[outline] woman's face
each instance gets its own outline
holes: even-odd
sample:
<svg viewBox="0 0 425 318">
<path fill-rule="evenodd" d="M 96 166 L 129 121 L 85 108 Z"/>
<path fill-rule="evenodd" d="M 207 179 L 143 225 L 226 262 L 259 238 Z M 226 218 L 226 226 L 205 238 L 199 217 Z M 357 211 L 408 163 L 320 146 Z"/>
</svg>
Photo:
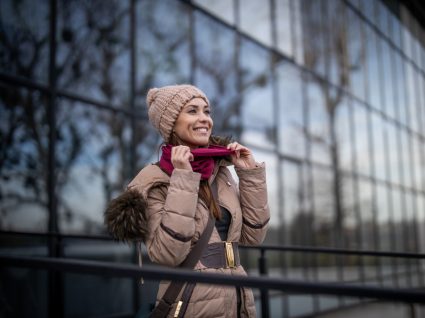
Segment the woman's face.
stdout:
<svg viewBox="0 0 425 318">
<path fill-rule="evenodd" d="M 213 125 L 213 121 L 210 115 L 210 108 L 203 98 L 194 98 L 185 105 L 183 107 L 175 123 L 174 132 L 183 144 L 191 148 L 195 148 L 208 145 Z"/>
</svg>

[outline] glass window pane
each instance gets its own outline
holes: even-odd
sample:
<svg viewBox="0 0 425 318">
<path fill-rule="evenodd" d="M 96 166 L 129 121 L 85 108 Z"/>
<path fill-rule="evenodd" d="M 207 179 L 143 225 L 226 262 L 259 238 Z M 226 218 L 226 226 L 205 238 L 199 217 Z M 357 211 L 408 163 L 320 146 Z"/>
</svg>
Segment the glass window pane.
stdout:
<svg viewBox="0 0 425 318">
<path fill-rule="evenodd" d="M 377 210 L 378 214 L 377 215 L 377 220 L 379 228 L 379 249 L 384 251 L 388 251 L 393 250 L 392 245 L 392 234 L 390 230 L 391 218 L 388 202 L 387 188 L 381 184 L 377 184 L 376 198 Z M 385 258 L 381 259 L 386 262 Z"/>
<path fill-rule="evenodd" d="M 62 89 L 117 106 L 124 106 L 128 105 L 130 70 L 129 27 L 129 14 L 128 1 L 67 1 L 61 0 L 58 5 L 57 56 L 56 60 L 58 87 Z"/>
<path fill-rule="evenodd" d="M 302 75 L 299 69 L 286 62 L 282 62 L 277 68 L 277 71 L 279 84 L 278 89 L 280 106 L 279 104 L 279 123 L 278 127 L 279 133 L 279 150 L 285 154 L 292 155 L 303 158 L 307 155 L 305 154 L 306 140 L 306 128 L 304 122 L 304 108 L 302 84 Z"/>
<path fill-rule="evenodd" d="M 414 113 L 412 113 L 413 107 L 415 106 L 412 106 L 414 94 L 413 88 L 414 82 L 413 84 L 412 72 L 412 68 L 411 64 L 407 61 L 405 61 L 404 66 L 405 89 L 406 107 L 407 120 L 407 124 L 410 128 L 414 126 L 415 117 L 414 119 Z"/>
<path fill-rule="evenodd" d="M 240 27 L 241 31 L 251 36 L 260 42 L 266 45 L 270 46 L 272 45 L 271 32 L 271 21 L 269 1 L 244 0 L 239 7 L 240 11 Z"/>
<path fill-rule="evenodd" d="M 374 211 L 373 207 L 372 186 L 371 182 L 367 180 L 359 179 L 359 202 L 361 218 L 362 249 L 369 250 L 375 249 L 375 245 L 374 234 L 375 230 L 374 225 L 374 217 L 373 215 Z"/>
<path fill-rule="evenodd" d="M 206 10 L 220 19 L 232 25 L 235 23 L 234 18 L 235 17 L 234 10 L 234 6 L 232 1 L 226 0 L 217 0 L 213 1 L 205 0 L 195 0 L 192 2 Z"/>
<path fill-rule="evenodd" d="M 136 86 L 137 104 L 144 105 L 146 96 L 147 89 L 153 87 L 159 87 L 179 83 L 185 83 L 190 81 L 191 58 L 190 43 L 190 37 L 191 33 L 189 28 L 190 20 L 190 10 L 188 6 L 178 1 L 141 1 L 136 5 L 137 23 L 137 40 L 136 38 L 137 51 L 136 55 L 137 59 Z"/>
<path fill-rule="evenodd" d="M 373 165 L 374 169 L 375 177 L 380 180 L 386 180 L 387 176 L 386 177 L 387 167 L 387 155 L 385 150 L 384 133 L 384 124 L 383 120 L 381 116 L 375 113 L 371 113 L 372 119 L 371 126 L 373 157 Z"/>
<path fill-rule="evenodd" d="M 392 54 L 394 59 L 393 71 L 394 71 L 393 81 L 394 89 L 393 93 L 395 106 L 396 110 L 396 119 L 405 125 L 409 124 L 407 118 L 408 112 L 406 105 L 406 96 L 407 92 L 406 91 L 405 70 L 403 69 L 405 65 L 402 58 L 398 52 L 392 51 L 389 53 Z"/>
<path fill-rule="evenodd" d="M 391 49 L 387 43 L 387 42 L 382 39 L 379 39 L 380 48 L 381 52 L 381 56 L 380 60 L 382 72 L 380 89 L 382 90 L 381 93 L 385 96 L 384 100 L 384 104 L 380 107 L 387 115 L 393 118 L 397 118 L 394 100 L 394 92 L 392 80 L 394 72 L 392 68 L 393 68 L 393 64 L 390 55 Z"/>
<path fill-rule="evenodd" d="M 358 237 L 356 232 L 358 220 L 357 213 L 358 208 L 356 205 L 356 199 L 354 191 L 354 181 L 352 177 L 345 174 L 342 179 L 343 183 L 342 193 L 344 217 L 344 239 L 345 247 L 354 249 L 358 248 L 357 241 Z"/>
<path fill-rule="evenodd" d="M 394 17 L 392 20 L 392 30 L 394 39 L 397 47 L 400 48 L 402 47 L 401 32 L 401 23 L 399 19 L 399 18 L 394 16 Z"/>
<path fill-rule="evenodd" d="M 307 68 L 316 72 L 323 77 L 326 77 L 326 72 L 327 54 L 325 44 L 325 34 L 324 18 L 322 14 L 317 14 L 318 12 L 322 12 L 322 1 L 317 1 L 301 0 L 300 5 L 302 16 L 303 39 L 304 49 L 304 64 Z"/>
<path fill-rule="evenodd" d="M 293 56 L 293 47 L 292 38 L 295 34 L 294 33 L 294 28 L 292 24 L 295 20 L 295 13 L 291 9 L 291 0 L 283 0 L 281 1 L 276 1 L 276 8 L 277 40 L 277 45 L 279 50 L 284 54 L 288 56 Z"/>
<path fill-rule="evenodd" d="M 388 26 L 389 16 L 389 11 L 387 7 L 383 2 L 379 1 L 378 0 L 376 4 L 377 8 L 377 15 L 378 25 L 379 29 L 383 32 L 386 37 L 389 37 L 389 30 Z"/>
<path fill-rule="evenodd" d="M 418 115 L 417 114 L 418 119 L 419 131 L 420 134 L 425 135 L 425 77 L 421 74 L 419 74 L 417 80 L 417 87 L 416 85 L 418 97 L 417 111 Z"/>
<path fill-rule="evenodd" d="M 425 158 L 423 158 L 425 151 L 421 142 L 416 136 L 410 136 L 411 140 L 413 149 L 413 155 L 412 153 L 413 161 L 413 170 L 412 168 L 414 180 L 413 179 L 414 190 L 418 190 L 422 189 L 423 184 L 425 181 L 425 171 L 423 162 L 421 161 L 425 159 Z"/>
<path fill-rule="evenodd" d="M 320 81 L 312 77 L 310 77 L 307 82 L 307 91 L 309 112 L 308 119 L 308 124 L 309 128 L 307 134 L 308 141 L 310 144 L 313 161 L 329 165 L 331 164 L 330 148 L 329 147 L 331 142 L 330 138 L 329 115 L 327 111 L 326 99 L 326 92 L 327 86 L 322 84 Z"/>
<path fill-rule="evenodd" d="M 241 93 L 242 115 L 242 124 L 243 130 L 241 135 L 243 143 L 251 145 L 255 145 L 264 148 L 275 148 L 275 123 L 272 93 L 272 86 L 270 80 L 270 56 L 268 52 L 250 41 L 243 40 L 241 44 L 241 59 L 242 89 Z"/>
<path fill-rule="evenodd" d="M 404 236 L 403 225 L 402 223 L 404 219 L 404 212 L 405 208 L 403 204 L 402 203 L 402 197 L 401 192 L 398 188 L 394 188 L 392 191 L 392 198 L 394 209 L 394 220 L 395 234 L 394 232 L 396 245 L 395 247 L 396 251 L 403 251 L 404 249 Z"/>
<path fill-rule="evenodd" d="M 366 61 L 365 57 L 366 53 L 365 39 L 365 27 L 363 23 L 355 12 L 349 9 L 346 9 L 348 22 L 345 24 L 348 30 L 347 34 L 348 52 L 348 62 L 349 80 L 351 92 L 357 97 L 366 102 L 365 87 L 366 89 L 365 80 L 365 65 Z"/>
<path fill-rule="evenodd" d="M 293 21 L 292 23 L 293 29 L 294 50 L 295 60 L 299 65 L 304 65 L 304 46 L 305 42 L 303 22 L 304 17 L 304 13 L 302 10 L 302 5 L 301 1 L 297 1 L 291 0 Z"/>
<path fill-rule="evenodd" d="M 59 135 L 56 155 L 58 180 L 57 184 L 58 204 L 60 227 L 63 232 L 82 232 L 90 234 L 103 232 L 103 213 L 106 203 L 122 192 L 129 180 L 128 171 L 128 147 L 130 143 L 129 119 L 116 113 L 100 110 L 90 106 L 67 100 L 61 100 L 60 107 L 58 111 L 57 126 Z M 69 109 L 73 110 L 70 114 Z"/>
<path fill-rule="evenodd" d="M 363 0 L 359 0 L 360 4 L 360 9 L 361 11 L 371 23 L 377 25 L 376 13 L 376 9 L 375 6 L 377 1 Z"/>
<path fill-rule="evenodd" d="M 318 246 L 335 246 L 335 243 L 333 235 L 335 232 L 334 230 L 330 231 L 330 227 L 334 228 L 335 223 L 335 211 L 333 183 L 333 171 L 317 167 L 313 167 L 313 186 L 314 214 L 315 244 Z"/>
<path fill-rule="evenodd" d="M 281 243 L 285 244 L 306 245 L 310 246 L 314 244 L 313 223 L 314 219 L 311 201 L 309 168 L 307 166 L 303 166 L 290 162 L 282 161 L 283 181 L 283 201 L 284 209 L 282 217 L 283 224 L 285 225 L 286 232 L 281 233 L 286 240 Z"/>
<path fill-rule="evenodd" d="M 368 101 L 370 105 L 376 109 L 380 110 L 382 108 L 381 97 L 381 91 L 380 82 L 381 84 L 380 68 L 378 63 L 380 63 L 380 57 L 378 56 L 377 45 L 377 37 L 374 30 L 365 24 L 366 30 L 366 45 L 367 51 L 366 55 L 367 63 L 367 80 L 369 100 Z"/>
<path fill-rule="evenodd" d="M 401 140 L 401 148 L 402 146 L 401 155 L 401 164 L 403 176 L 403 184 L 407 187 L 412 187 L 412 176 L 411 169 L 412 165 L 411 158 L 411 150 L 409 138 L 408 134 L 404 129 L 399 131 L 400 136 Z"/>
<path fill-rule="evenodd" d="M 45 0 L 39 1 L 34 1 L 28 0 L 24 1 L 4 0 L 0 2 L 0 71 L 9 75 L 21 76 L 42 83 L 47 83 L 49 73 L 48 69 L 49 47 L 49 1 Z"/>
<path fill-rule="evenodd" d="M 371 166 L 369 151 L 369 140 L 368 125 L 367 110 L 361 105 L 357 103 L 354 103 L 354 122 L 355 144 L 355 152 L 358 172 L 369 177 L 370 173 L 370 164 Z"/>
<path fill-rule="evenodd" d="M 240 124 L 241 103 L 238 98 L 237 87 L 237 75 L 236 68 L 234 64 L 235 52 L 235 32 L 220 24 L 203 14 L 195 13 L 195 54 L 196 60 L 195 67 L 195 77 L 194 84 L 201 88 L 208 96 L 212 109 L 212 114 L 214 121 L 214 134 L 230 136 L 237 136 L 239 132 Z"/>
<path fill-rule="evenodd" d="M 425 253 L 425 232 L 423 224 L 425 224 L 425 197 L 423 194 L 417 196 L 417 201 L 418 221 L 418 225 L 421 227 L 419 233 L 419 242 L 420 247 L 419 250 L 421 253 Z"/>
<path fill-rule="evenodd" d="M 350 123 L 351 121 L 350 119 L 351 113 L 349 101 L 344 97 L 337 108 L 336 113 L 336 131 L 337 147 L 337 151 L 339 162 L 339 169 L 342 169 L 346 171 L 352 171 L 352 162 L 353 158 L 352 147 L 352 136 L 353 132 L 351 130 L 352 128 Z"/>
<path fill-rule="evenodd" d="M 405 221 L 406 243 L 405 250 L 408 252 L 415 252 L 416 250 L 416 233 L 417 235 L 415 220 L 416 222 L 415 210 L 413 205 L 414 203 L 412 194 L 410 192 L 406 192 L 404 193 L 406 202 Z"/>
<path fill-rule="evenodd" d="M 346 26 L 346 21 L 347 17 L 346 6 L 340 1 L 323 1 L 325 18 L 324 21 L 324 36 L 326 43 L 326 51 L 325 56 L 328 69 L 328 79 L 334 84 L 341 87 L 346 87 L 349 85 L 347 76 L 345 75 L 348 71 L 351 65 L 348 65 L 350 57 L 348 42 L 348 30 Z"/>
<path fill-rule="evenodd" d="M 407 55 L 408 59 L 412 60 L 412 52 L 411 47 L 412 49 L 411 36 L 410 32 L 408 29 L 403 23 L 401 26 L 401 32 L 402 48 L 403 52 Z M 410 14 L 408 14 L 406 9 L 404 9 L 402 13 L 403 16 L 404 14 L 404 23 L 409 23 L 410 21 Z"/>
<path fill-rule="evenodd" d="M 400 165 L 399 154 L 400 152 L 398 138 L 397 134 L 397 130 L 393 123 L 387 121 L 386 125 L 386 129 L 388 144 L 388 148 L 389 154 L 388 152 L 389 162 L 389 172 L 391 176 L 391 182 L 397 184 L 401 183 Z"/>
<path fill-rule="evenodd" d="M 1 181 L 0 186 L 0 208 L 2 215 L 0 223 L 0 228 L 4 230 L 42 232 L 47 230 L 48 220 L 48 195 L 47 176 L 49 172 L 48 161 L 48 152 L 49 148 L 48 139 L 47 105 L 48 101 L 46 96 L 36 91 L 31 91 L 21 88 L 13 88 L 0 83 L 0 141 L 2 158 L 0 168 Z"/>
<path fill-rule="evenodd" d="M 299 170 L 299 166 L 293 163 L 284 161 L 282 162 L 283 180 L 283 194 L 284 199 L 283 220 L 282 218 L 283 223 L 286 227 L 286 231 L 282 232 L 281 235 L 284 236 L 284 240 L 282 242 L 285 244 L 292 244 L 292 239 L 290 234 L 291 224 L 293 224 L 295 220 L 297 215 L 299 214 L 300 206 L 297 193 L 304 190 L 300 185 Z"/>
</svg>

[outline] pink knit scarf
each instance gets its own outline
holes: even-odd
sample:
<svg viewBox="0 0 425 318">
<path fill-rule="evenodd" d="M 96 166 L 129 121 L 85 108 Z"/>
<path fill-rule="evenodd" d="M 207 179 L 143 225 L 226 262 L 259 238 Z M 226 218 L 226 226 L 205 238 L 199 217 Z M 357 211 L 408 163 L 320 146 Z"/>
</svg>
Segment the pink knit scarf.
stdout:
<svg viewBox="0 0 425 318">
<path fill-rule="evenodd" d="M 194 160 L 190 162 L 193 171 L 201 173 L 201 180 L 207 180 L 212 174 L 214 169 L 215 163 L 214 157 L 224 157 L 229 155 L 234 152 L 222 146 L 211 145 L 207 148 L 198 148 L 191 151 L 194 157 Z M 162 155 L 159 162 L 160 167 L 169 175 L 171 175 L 174 169 L 174 167 L 171 161 L 171 152 L 172 146 L 168 144 L 162 147 Z"/>
</svg>

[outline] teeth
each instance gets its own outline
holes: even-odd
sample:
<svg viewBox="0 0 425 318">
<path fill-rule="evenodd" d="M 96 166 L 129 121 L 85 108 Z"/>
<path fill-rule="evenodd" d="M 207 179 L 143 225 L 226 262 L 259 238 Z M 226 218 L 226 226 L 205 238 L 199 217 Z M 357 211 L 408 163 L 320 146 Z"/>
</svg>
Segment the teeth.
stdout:
<svg viewBox="0 0 425 318">
<path fill-rule="evenodd" d="M 207 132 L 207 128 L 198 128 L 194 130 L 202 132 Z"/>
</svg>

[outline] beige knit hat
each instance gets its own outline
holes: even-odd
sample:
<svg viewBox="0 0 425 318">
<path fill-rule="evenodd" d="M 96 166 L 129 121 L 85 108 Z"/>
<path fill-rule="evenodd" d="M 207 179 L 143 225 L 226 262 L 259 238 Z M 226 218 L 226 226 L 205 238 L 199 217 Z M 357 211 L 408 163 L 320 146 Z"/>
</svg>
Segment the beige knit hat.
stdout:
<svg viewBox="0 0 425 318">
<path fill-rule="evenodd" d="M 186 84 L 183 85 L 176 85 L 166 86 L 159 88 L 153 88 L 148 91 L 146 102 L 147 100 L 148 113 L 149 119 L 153 126 L 159 131 L 165 142 L 168 142 L 171 135 L 174 124 L 181 111 L 182 107 L 188 103 L 191 100 L 198 97 L 204 99 L 209 106 L 209 102 L 206 96 L 201 90 L 194 86 Z"/>
</svg>

